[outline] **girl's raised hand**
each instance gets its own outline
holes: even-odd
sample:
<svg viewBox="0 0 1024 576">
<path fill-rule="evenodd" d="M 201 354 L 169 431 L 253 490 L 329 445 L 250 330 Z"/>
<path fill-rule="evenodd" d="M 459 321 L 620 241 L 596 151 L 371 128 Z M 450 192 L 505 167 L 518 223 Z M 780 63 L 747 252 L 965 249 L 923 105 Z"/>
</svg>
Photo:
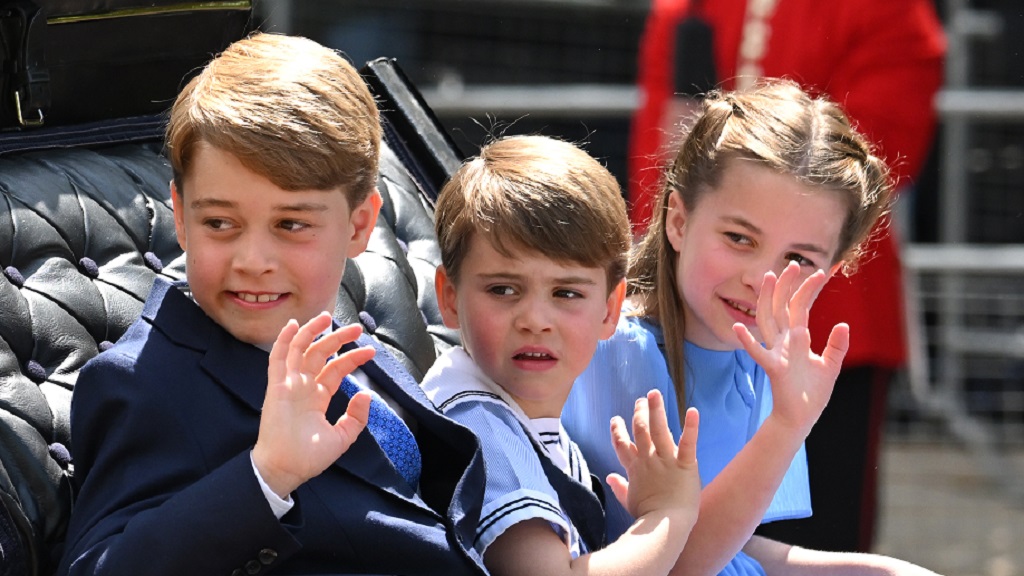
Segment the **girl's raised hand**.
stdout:
<svg viewBox="0 0 1024 576">
<path fill-rule="evenodd" d="M 756 321 L 763 340 L 763 347 L 742 323 L 735 324 L 733 328 L 745 349 L 765 371 L 770 380 L 774 401 L 772 416 L 806 436 L 823 411 L 831 395 L 849 344 L 849 326 L 843 323 L 834 326 L 821 356 L 812 352 L 808 325 L 811 306 L 827 280 L 824 271 L 818 270 L 796 285 L 801 271 L 797 263 L 791 262 L 778 278 L 770 271 L 765 274 L 757 306 Z"/>
</svg>

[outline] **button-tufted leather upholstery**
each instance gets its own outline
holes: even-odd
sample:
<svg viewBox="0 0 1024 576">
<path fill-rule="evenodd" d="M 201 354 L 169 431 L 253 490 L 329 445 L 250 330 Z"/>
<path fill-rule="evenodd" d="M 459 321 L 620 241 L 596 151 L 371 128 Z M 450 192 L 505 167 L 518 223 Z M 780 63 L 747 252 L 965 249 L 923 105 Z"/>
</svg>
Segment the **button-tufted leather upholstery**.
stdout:
<svg viewBox="0 0 1024 576">
<path fill-rule="evenodd" d="M 78 369 L 88 360 L 120 336 L 138 314 L 155 277 L 183 278 L 185 262 L 176 241 L 168 187 L 172 172 L 161 153 L 159 140 L 116 145 L 22 152 L 0 156 L 0 364 L 0 575 L 50 573 L 57 562 L 72 503 L 69 411 Z M 393 351 L 419 380 L 440 351 L 457 341 L 457 333 L 442 327 L 433 292 L 434 270 L 440 259 L 433 231 L 432 204 L 390 148 L 384 146 L 378 184 L 384 203 L 367 251 L 347 264 L 336 315 L 345 322 L 361 322 L 365 329 Z"/>
</svg>

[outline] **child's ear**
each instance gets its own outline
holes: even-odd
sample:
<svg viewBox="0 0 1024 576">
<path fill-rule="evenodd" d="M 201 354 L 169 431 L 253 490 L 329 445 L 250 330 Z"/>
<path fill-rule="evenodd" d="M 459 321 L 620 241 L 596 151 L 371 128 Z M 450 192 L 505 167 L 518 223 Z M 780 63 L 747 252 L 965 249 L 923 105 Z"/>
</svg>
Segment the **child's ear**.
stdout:
<svg viewBox="0 0 1024 576">
<path fill-rule="evenodd" d="M 676 252 L 680 252 L 683 244 L 684 229 L 687 216 L 686 209 L 681 197 L 677 190 L 672 190 L 669 194 L 667 211 L 665 218 L 665 232 L 670 244 Z"/>
<path fill-rule="evenodd" d="M 454 282 L 449 278 L 443 265 L 437 267 L 435 274 L 435 291 L 440 311 L 444 325 L 449 328 L 456 329 L 460 328 L 458 317 L 457 298 L 457 292 Z"/>
<path fill-rule="evenodd" d="M 614 287 L 608 297 L 606 304 L 606 316 L 601 327 L 601 340 L 611 337 L 614 333 L 620 316 L 622 306 L 626 292 L 626 281 L 623 279 Z"/>
<path fill-rule="evenodd" d="M 175 225 L 176 234 L 179 246 L 183 251 L 187 250 L 186 232 L 184 224 L 184 212 L 183 199 L 173 178 L 169 184 Z"/>
<path fill-rule="evenodd" d="M 356 257 L 365 250 L 374 227 L 382 204 L 382 199 L 377 189 L 375 188 L 364 201 L 353 209 L 349 220 L 352 234 L 347 255 L 350 259 Z"/>
</svg>

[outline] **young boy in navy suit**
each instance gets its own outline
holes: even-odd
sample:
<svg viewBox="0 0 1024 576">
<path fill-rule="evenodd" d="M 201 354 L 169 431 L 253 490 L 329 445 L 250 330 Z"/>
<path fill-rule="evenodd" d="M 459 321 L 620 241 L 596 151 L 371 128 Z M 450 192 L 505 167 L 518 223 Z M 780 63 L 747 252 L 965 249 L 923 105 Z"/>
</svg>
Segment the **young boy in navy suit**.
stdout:
<svg viewBox="0 0 1024 576">
<path fill-rule="evenodd" d="M 186 256 L 187 286 L 157 280 L 141 315 L 117 344 L 91 361 L 80 373 L 72 407 L 73 453 L 79 490 L 69 529 L 61 574 L 253 574 L 264 573 L 483 574 L 480 558 L 472 547 L 482 496 L 459 487 L 482 485 L 483 469 L 477 440 L 468 430 L 440 415 L 397 361 L 354 326 L 332 329 L 332 317 L 346 259 L 364 251 L 382 202 L 375 188 L 381 132 L 375 102 L 356 71 L 335 52 L 303 38 L 259 34 L 233 44 L 185 87 L 172 107 L 166 141 L 174 174 L 171 189 L 177 235 Z"/>
</svg>

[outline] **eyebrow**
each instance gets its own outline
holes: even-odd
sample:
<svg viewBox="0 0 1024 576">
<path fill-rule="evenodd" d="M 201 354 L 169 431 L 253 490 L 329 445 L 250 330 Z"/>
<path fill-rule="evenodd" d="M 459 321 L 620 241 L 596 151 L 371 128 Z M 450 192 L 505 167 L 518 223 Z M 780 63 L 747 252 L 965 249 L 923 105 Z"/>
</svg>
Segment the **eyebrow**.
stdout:
<svg viewBox="0 0 1024 576">
<path fill-rule="evenodd" d="M 272 210 L 280 212 L 324 212 L 328 210 L 327 204 L 311 202 L 301 202 L 293 204 L 280 204 L 272 206 Z M 212 198 L 203 199 L 193 200 L 190 205 L 191 209 L 216 208 L 238 208 L 237 202 Z"/>
<path fill-rule="evenodd" d="M 826 249 L 815 244 L 805 243 L 798 243 L 789 247 L 793 250 L 816 253 L 826 257 L 830 257 L 830 252 Z M 743 217 L 728 216 L 723 218 L 726 222 L 733 223 L 749 230 L 755 234 L 762 235 L 763 231 L 758 227 Z"/>
<path fill-rule="evenodd" d="M 566 276 L 564 277 L 558 277 L 551 279 L 551 283 L 561 285 L 597 285 L 597 282 L 589 278 L 582 276 Z M 478 277 L 484 280 L 491 281 L 518 281 L 522 279 L 524 275 L 511 274 L 507 273 L 495 273 L 491 274 L 480 274 Z"/>
<path fill-rule="evenodd" d="M 191 200 L 190 207 L 194 209 L 213 208 L 230 208 L 237 205 L 233 202 L 216 199 L 200 199 L 196 200 Z"/>
</svg>

